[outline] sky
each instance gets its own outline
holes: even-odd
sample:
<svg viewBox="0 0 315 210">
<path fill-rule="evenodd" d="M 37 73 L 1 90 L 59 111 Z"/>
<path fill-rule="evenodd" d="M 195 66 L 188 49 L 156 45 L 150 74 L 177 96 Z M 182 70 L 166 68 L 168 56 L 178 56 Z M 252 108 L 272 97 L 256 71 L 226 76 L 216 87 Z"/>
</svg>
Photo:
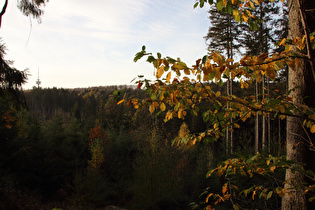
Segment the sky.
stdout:
<svg viewBox="0 0 315 210">
<path fill-rule="evenodd" d="M 7 46 L 7 53 L 5 59 L 14 61 L 13 67 L 21 70 L 28 69 L 28 80 L 22 89 L 30 89 L 35 86 L 39 70 L 39 76 L 42 88 L 72 88 L 117 85 L 132 85 L 131 80 L 139 75 L 143 75 L 147 78 L 153 79 L 153 66 L 142 59 L 135 63 L 133 59 L 136 53 L 145 45 L 148 52 L 156 53 L 160 52 L 162 56 L 179 57 L 190 66 L 199 58 L 203 57 L 207 52 L 204 37 L 207 33 L 210 24 L 207 12 L 208 7 L 193 9 L 194 0 L 126 0 L 122 1 L 104 0 L 50 0 L 44 8 L 44 14 L 40 23 L 23 15 L 16 6 L 16 1 L 10 1 L 7 10 L 2 19 L 2 25 L 0 31 L 1 42 Z M 4 4 L 4 0 L 0 0 L 0 8 Z"/>
</svg>

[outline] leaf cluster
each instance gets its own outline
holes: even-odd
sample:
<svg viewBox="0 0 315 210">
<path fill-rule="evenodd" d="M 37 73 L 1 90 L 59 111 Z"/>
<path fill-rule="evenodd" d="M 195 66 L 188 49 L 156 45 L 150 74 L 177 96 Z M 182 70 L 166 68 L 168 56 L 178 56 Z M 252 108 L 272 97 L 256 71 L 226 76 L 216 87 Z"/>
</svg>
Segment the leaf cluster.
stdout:
<svg viewBox="0 0 315 210">
<path fill-rule="evenodd" d="M 163 57 L 158 52 L 156 57 L 145 51 L 145 48 L 135 56 L 135 61 L 147 55 L 147 62 L 152 63 L 154 65 L 156 81 L 151 81 L 140 78 L 138 82 L 145 84 L 149 97 L 143 100 L 135 98 L 128 100 L 127 105 L 132 106 L 137 109 L 148 106 L 150 113 L 165 114 L 165 122 L 175 118 L 184 119 L 187 114 L 197 115 L 200 109 L 200 104 L 205 101 L 209 102 L 214 108 L 203 112 L 203 120 L 212 124 L 212 128 L 198 135 L 190 135 L 185 141 L 184 139 L 178 140 L 176 144 L 201 141 L 204 137 L 208 136 L 218 138 L 227 127 L 232 125 L 235 128 L 240 128 L 238 121 L 243 121 L 257 114 L 267 116 L 265 115 L 279 116 L 282 120 L 287 116 L 301 117 L 305 120 L 304 124 L 313 132 L 315 131 L 314 109 L 303 105 L 297 105 L 292 98 L 285 94 L 272 97 L 266 94 L 263 99 L 257 99 L 254 95 L 242 97 L 231 95 L 225 95 L 219 91 L 216 91 L 211 88 L 211 83 L 223 84 L 223 80 L 227 78 L 239 81 L 242 88 L 247 88 L 255 81 L 260 82 L 263 76 L 275 80 L 279 71 L 280 71 L 287 65 L 293 68 L 301 66 L 300 56 L 297 57 L 295 52 L 292 51 L 292 46 L 296 46 L 303 50 L 305 39 L 296 38 L 294 42 L 286 45 L 286 49 L 280 53 L 275 53 L 269 56 L 267 52 L 256 56 L 245 55 L 238 63 L 231 59 L 227 59 L 222 55 L 216 52 L 211 53 L 196 61 L 195 65 L 191 67 L 179 59 L 174 59 L 170 57 Z M 285 40 L 280 42 L 280 46 L 285 44 Z M 311 40 L 314 40 L 313 35 Z"/>
<path fill-rule="evenodd" d="M 262 199 L 267 201 L 275 196 L 283 197 L 290 190 L 283 187 L 285 183 L 284 178 L 278 175 L 280 174 L 284 174 L 285 170 L 290 168 L 293 173 L 300 172 L 305 173 L 302 165 L 294 162 L 285 160 L 285 156 L 277 157 L 257 153 L 257 155 L 247 158 L 242 157 L 238 158 L 229 159 L 223 162 L 217 167 L 207 173 L 207 177 L 218 176 L 223 180 L 222 191 L 219 193 L 208 192 L 206 202 L 211 206 L 212 204 L 217 205 L 220 203 L 229 202 L 232 204 L 234 209 L 240 209 L 242 205 L 241 197 L 252 199 L 250 200 Z M 240 179 L 246 180 L 250 183 L 255 179 L 261 180 L 261 183 L 257 182 L 253 185 L 241 185 Z M 304 186 L 307 190 L 310 187 Z M 297 188 L 302 186 L 293 186 Z"/>
</svg>

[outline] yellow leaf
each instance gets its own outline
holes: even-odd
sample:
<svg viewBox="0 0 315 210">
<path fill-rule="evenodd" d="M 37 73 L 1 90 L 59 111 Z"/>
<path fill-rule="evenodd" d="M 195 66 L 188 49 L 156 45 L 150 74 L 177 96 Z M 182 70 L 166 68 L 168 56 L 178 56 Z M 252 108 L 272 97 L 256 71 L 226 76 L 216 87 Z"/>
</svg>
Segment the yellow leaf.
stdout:
<svg viewBox="0 0 315 210">
<path fill-rule="evenodd" d="M 221 92 L 217 91 L 219 92 L 216 92 L 215 96 L 218 97 L 222 96 L 221 95 Z"/>
<path fill-rule="evenodd" d="M 239 11 L 237 10 L 233 10 L 233 16 L 237 17 L 238 15 L 239 17 Z M 236 2 L 238 1 L 236 0 L 235 0 Z"/>
<path fill-rule="evenodd" d="M 190 75 L 190 69 L 184 69 L 184 72 L 186 75 Z"/>
<path fill-rule="evenodd" d="M 226 7 L 227 5 L 227 0 L 223 0 L 223 7 Z"/>
<path fill-rule="evenodd" d="M 149 106 L 149 110 L 151 114 L 152 113 L 155 111 L 155 107 L 153 103 Z"/>
<path fill-rule="evenodd" d="M 205 67 L 203 69 L 204 74 L 207 75 L 213 71 L 213 67 L 211 63 L 211 61 L 212 60 L 208 59 L 205 64 Z"/>
<path fill-rule="evenodd" d="M 160 109 L 161 111 L 165 111 L 166 107 L 167 106 L 163 103 L 160 104 Z"/>
<path fill-rule="evenodd" d="M 164 65 L 161 66 L 157 69 L 156 76 L 158 80 L 163 74 L 164 72 Z"/>
<path fill-rule="evenodd" d="M 286 40 L 286 38 L 282 39 L 282 40 L 279 44 L 279 46 L 284 45 L 284 44 Z"/>
<path fill-rule="evenodd" d="M 258 5 L 260 5 L 260 2 L 258 0 L 254 0 L 254 3 Z"/>
<path fill-rule="evenodd" d="M 313 124 L 310 131 L 312 132 L 310 133 L 315 133 L 315 124 Z"/>
<path fill-rule="evenodd" d="M 212 57 L 213 61 L 217 63 L 219 66 L 222 66 L 224 62 L 224 60 L 223 56 L 219 55 L 221 54 L 216 53 L 212 53 Z"/>
<path fill-rule="evenodd" d="M 254 200 L 255 198 L 256 190 L 255 190 L 252 195 L 252 199 Z"/>
<path fill-rule="evenodd" d="M 215 82 L 216 82 L 221 79 L 221 73 L 219 69 L 216 69 L 215 74 Z"/>
<path fill-rule="evenodd" d="M 166 82 L 169 83 L 170 83 L 171 76 L 171 72 L 169 72 L 166 77 Z"/>
<path fill-rule="evenodd" d="M 231 0 L 231 2 L 234 6 L 235 5 L 238 3 L 238 0 Z"/>
<path fill-rule="evenodd" d="M 178 112 L 178 117 L 180 120 L 183 116 L 183 109 L 179 109 Z"/>
<path fill-rule="evenodd" d="M 118 102 L 117 103 L 118 106 L 120 104 L 125 100 L 123 99 Z"/>
<path fill-rule="evenodd" d="M 262 78 L 260 74 L 258 72 L 255 76 L 256 81 L 259 82 L 263 79 Z"/>
<path fill-rule="evenodd" d="M 248 17 L 244 12 L 241 17 L 244 22 L 247 22 L 248 21 Z"/>
</svg>

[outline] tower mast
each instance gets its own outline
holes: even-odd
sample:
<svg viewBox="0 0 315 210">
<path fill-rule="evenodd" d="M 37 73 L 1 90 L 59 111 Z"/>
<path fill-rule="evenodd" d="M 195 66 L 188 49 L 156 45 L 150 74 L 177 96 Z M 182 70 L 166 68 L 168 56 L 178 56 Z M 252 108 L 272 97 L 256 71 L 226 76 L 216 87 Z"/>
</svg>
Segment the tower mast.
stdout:
<svg viewBox="0 0 315 210">
<path fill-rule="evenodd" d="M 39 78 L 39 66 L 38 68 L 38 78 L 36 82 L 37 86 L 37 88 L 39 88 L 41 83 L 40 79 Z"/>
</svg>

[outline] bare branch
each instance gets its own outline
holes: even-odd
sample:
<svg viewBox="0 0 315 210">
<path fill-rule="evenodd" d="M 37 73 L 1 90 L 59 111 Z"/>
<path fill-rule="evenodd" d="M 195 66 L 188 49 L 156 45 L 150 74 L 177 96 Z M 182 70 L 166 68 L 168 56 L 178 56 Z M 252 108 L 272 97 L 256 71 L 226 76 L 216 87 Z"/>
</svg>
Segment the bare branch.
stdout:
<svg viewBox="0 0 315 210">
<path fill-rule="evenodd" d="M 8 3 L 8 0 L 6 0 L 4 5 L 0 14 L 0 27 L 1 29 L 2 16 L 5 14 Z"/>
</svg>

